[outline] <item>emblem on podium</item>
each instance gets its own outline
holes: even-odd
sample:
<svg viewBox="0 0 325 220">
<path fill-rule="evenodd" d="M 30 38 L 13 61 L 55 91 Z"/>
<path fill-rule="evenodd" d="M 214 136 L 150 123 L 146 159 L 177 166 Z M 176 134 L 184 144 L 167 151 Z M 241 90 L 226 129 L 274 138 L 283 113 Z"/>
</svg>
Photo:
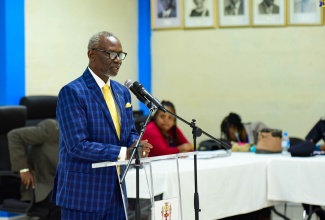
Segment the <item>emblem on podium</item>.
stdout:
<svg viewBox="0 0 325 220">
<path fill-rule="evenodd" d="M 180 219 L 179 216 L 179 198 L 172 198 L 163 200 L 157 201 L 155 201 L 155 219 L 164 220 L 176 220 Z"/>
</svg>

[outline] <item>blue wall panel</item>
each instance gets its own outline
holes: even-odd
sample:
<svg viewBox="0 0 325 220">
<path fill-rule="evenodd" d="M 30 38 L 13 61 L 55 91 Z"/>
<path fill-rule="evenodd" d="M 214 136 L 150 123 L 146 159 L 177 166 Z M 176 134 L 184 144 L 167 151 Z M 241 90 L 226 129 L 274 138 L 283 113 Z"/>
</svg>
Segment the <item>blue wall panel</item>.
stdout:
<svg viewBox="0 0 325 220">
<path fill-rule="evenodd" d="M 25 95 L 25 35 L 24 4 L 24 0 L 2 0 L 0 4 L 0 27 L 1 31 L 0 36 L 0 65 L 2 70 L 0 74 L 0 105 L 14 105 L 18 104 L 21 97 Z"/>
<path fill-rule="evenodd" d="M 149 0 L 138 0 L 138 80 L 144 87 L 147 91 L 151 93 L 151 35 L 150 2 Z M 143 110 L 146 115 L 150 113 L 148 109 L 143 103 L 140 103 L 140 110 Z"/>
</svg>

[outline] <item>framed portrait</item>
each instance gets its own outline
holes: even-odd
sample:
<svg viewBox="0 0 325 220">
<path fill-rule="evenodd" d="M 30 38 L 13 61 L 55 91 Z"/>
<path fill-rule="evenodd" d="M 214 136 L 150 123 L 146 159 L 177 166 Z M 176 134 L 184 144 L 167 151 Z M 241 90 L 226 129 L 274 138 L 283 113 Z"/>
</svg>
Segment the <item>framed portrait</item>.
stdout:
<svg viewBox="0 0 325 220">
<path fill-rule="evenodd" d="M 323 23 L 323 14 L 324 12 L 322 7 L 320 7 L 320 2 L 315 0 L 288 0 L 288 25 L 322 25 Z"/>
<path fill-rule="evenodd" d="M 151 0 L 151 21 L 152 29 L 158 29 L 177 28 L 181 28 L 182 26 L 182 0 Z"/>
<path fill-rule="evenodd" d="M 288 0 L 252 0 L 252 25 L 255 26 L 285 26 L 286 24 L 286 1 Z"/>
<path fill-rule="evenodd" d="M 216 1 L 214 0 L 184 0 L 184 24 L 185 28 L 215 28 L 216 26 Z"/>
<path fill-rule="evenodd" d="M 222 27 L 228 27 L 245 26 L 249 26 L 250 24 L 250 8 L 249 1 L 245 0 L 218 0 L 219 18 L 219 26 Z"/>
</svg>

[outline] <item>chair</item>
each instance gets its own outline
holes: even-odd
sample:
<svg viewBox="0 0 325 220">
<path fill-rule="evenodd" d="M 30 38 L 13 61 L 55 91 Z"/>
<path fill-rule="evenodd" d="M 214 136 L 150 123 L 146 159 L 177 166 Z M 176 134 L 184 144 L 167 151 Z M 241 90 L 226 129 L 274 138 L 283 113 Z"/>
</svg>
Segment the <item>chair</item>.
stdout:
<svg viewBox="0 0 325 220">
<path fill-rule="evenodd" d="M 0 106 L 0 171 L 11 171 L 8 143 L 7 137 L 7 133 L 11 130 L 17 128 L 26 126 L 25 125 L 27 116 L 27 112 L 26 107 L 22 106 Z"/>
<path fill-rule="evenodd" d="M 144 114 L 143 110 L 133 110 L 133 117 L 136 118 L 144 115 Z"/>
<path fill-rule="evenodd" d="M 22 201 L 20 200 L 21 196 L 20 193 L 21 179 L 19 174 L 9 171 L 0 171 L 0 195 L 1 193 L 0 200 L 0 210 L 8 212 L 17 213 L 27 214 L 34 204 L 34 190 L 30 190 L 31 196 L 31 201 Z"/>
<path fill-rule="evenodd" d="M 216 141 L 212 139 L 208 139 L 208 140 L 201 141 L 198 146 L 197 150 L 200 151 L 207 151 L 218 150 L 225 149 L 223 148 L 221 143 L 225 143 L 229 145 L 230 145 L 229 141 L 228 141 L 224 139 L 219 139 L 220 143 L 219 143 Z"/>
<path fill-rule="evenodd" d="M 19 105 L 26 106 L 27 112 L 27 117 L 26 126 L 32 126 L 36 125 L 43 120 L 49 118 L 56 118 L 56 109 L 58 97 L 57 96 L 43 95 L 39 95 L 35 96 L 26 96 L 21 98 L 19 104 Z"/>
<path fill-rule="evenodd" d="M 139 134 L 141 132 L 142 124 L 144 124 L 148 116 L 139 116 L 134 118 L 136 130 L 138 131 Z"/>
<path fill-rule="evenodd" d="M 21 182 L 20 175 L 11 171 L 11 165 L 10 160 L 8 143 L 7 134 L 10 130 L 26 126 L 25 125 L 27 116 L 27 111 L 25 106 L 0 106 L 0 165 L 0 210 L 5 211 L 11 212 L 26 213 L 32 205 L 32 202 L 24 202 L 20 201 L 20 186 Z"/>
<path fill-rule="evenodd" d="M 21 196 L 20 192 L 21 186 L 21 179 L 20 174 L 11 171 L 11 166 L 8 143 L 7 134 L 10 131 L 17 128 L 25 127 L 27 118 L 27 110 L 26 106 L 18 105 L 16 106 L 0 106 L 0 171 L 0 211 L 11 212 L 15 213 L 28 214 L 32 214 L 32 216 L 42 216 L 45 211 L 41 209 L 35 205 L 34 189 L 29 190 L 31 201 L 21 201 Z M 31 210 L 34 213 L 30 213 Z"/>
</svg>

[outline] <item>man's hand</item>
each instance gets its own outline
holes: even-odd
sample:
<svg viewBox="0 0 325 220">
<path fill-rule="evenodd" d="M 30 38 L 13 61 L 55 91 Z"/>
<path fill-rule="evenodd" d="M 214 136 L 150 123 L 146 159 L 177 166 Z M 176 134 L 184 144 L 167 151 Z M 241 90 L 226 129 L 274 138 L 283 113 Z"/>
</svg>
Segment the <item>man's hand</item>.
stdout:
<svg viewBox="0 0 325 220">
<path fill-rule="evenodd" d="M 28 172 L 24 172 L 20 173 L 21 178 L 21 182 L 25 185 L 26 189 L 29 189 L 30 187 L 35 188 L 33 175 L 32 174 L 30 171 L 26 171 Z"/>
<path fill-rule="evenodd" d="M 153 147 L 149 142 L 148 144 L 148 140 L 141 140 L 139 144 L 138 149 L 139 154 L 141 157 L 142 158 L 148 157 L 149 153 L 150 153 L 150 149 L 154 148 Z M 128 150 L 127 153 L 127 159 L 129 159 L 131 155 L 131 153 L 133 149 L 135 146 L 137 140 L 136 139 Z"/>
</svg>

